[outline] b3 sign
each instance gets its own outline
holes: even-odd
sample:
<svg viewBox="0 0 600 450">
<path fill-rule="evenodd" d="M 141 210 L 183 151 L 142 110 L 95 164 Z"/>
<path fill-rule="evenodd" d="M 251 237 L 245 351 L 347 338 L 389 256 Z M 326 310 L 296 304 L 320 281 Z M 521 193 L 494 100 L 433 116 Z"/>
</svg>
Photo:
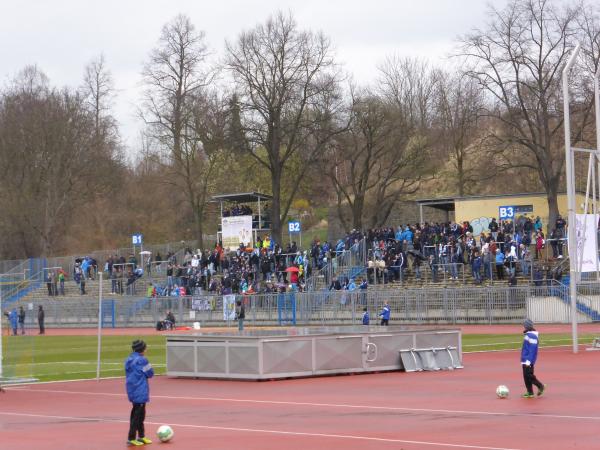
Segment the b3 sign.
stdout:
<svg viewBox="0 0 600 450">
<path fill-rule="evenodd" d="M 499 218 L 500 220 L 507 219 L 513 219 L 514 217 L 514 207 L 512 206 L 500 206 L 499 209 Z"/>
<path fill-rule="evenodd" d="M 300 233 L 301 231 L 301 229 L 300 222 L 296 221 L 292 222 L 289 222 L 288 225 L 288 232 L 291 233 Z"/>
</svg>

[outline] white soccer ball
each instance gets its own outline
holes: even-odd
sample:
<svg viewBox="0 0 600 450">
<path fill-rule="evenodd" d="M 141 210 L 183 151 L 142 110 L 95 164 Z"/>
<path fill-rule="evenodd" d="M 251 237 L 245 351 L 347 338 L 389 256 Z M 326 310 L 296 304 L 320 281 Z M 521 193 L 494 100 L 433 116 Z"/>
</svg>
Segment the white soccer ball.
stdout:
<svg viewBox="0 0 600 450">
<path fill-rule="evenodd" d="M 507 386 L 503 385 L 499 385 L 496 390 L 496 395 L 497 393 L 498 398 L 504 399 L 508 397 L 509 393 L 509 390 Z"/>
<path fill-rule="evenodd" d="M 156 434 L 157 434 L 158 439 L 162 442 L 166 442 L 173 438 L 174 434 L 174 432 L 170 426 L 166 425 L 161 425 L 158 429 Z"/>
</svg>

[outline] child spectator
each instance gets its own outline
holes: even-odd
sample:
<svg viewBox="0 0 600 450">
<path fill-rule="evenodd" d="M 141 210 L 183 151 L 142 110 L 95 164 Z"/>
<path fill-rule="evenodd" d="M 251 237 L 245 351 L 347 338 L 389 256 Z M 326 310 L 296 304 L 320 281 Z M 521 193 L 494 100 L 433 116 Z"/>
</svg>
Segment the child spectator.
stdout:
<svg viewBox="0 0 600 450">
<path fill-rule="evenodd" d="M 132 344 L 133 351 L 125 361 L 126 383 L 126 388 L 129 401 L 133 404 L 130 416 L 130 425 L 127 444 L 133 446 L 141 446 L 147 444 L 152 444 L 151 440 L 145 437 L 144 423 L 145 417 L 145 407 L 147 402 L 149 402 L 149 387 L 148 378 L 153 377 L 154 373 L 153 368 L 144 355 L 146 348 L 146 343 L 142 340 L 135 340 Z"/>
<path fill-rule="evenodd" d="M 391 309 L 387 300 L 386 300 L 383 308 L 379 315 L 381 318 L 381 326 L 385 326 L 389 325 L 389 321 L 390 317 Z"/>
<path fill-rule="evenodd" d="M 367 308 L 366 306 L 363 310 L 362 324 L 367 326 L 370 325 L 370 318 L 369 313 Z"/>
</svg>

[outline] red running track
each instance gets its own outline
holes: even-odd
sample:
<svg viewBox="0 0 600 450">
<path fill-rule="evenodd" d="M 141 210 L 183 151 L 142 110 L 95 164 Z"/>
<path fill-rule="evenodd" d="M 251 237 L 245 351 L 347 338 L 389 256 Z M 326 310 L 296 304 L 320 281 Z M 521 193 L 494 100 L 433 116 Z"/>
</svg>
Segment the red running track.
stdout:
<svg viewBox="0 0 600 450">
<path fill-rule="evenodd" d="M 467 354 L 464 358 L 465 369 L 432 373 L 389 373 L 263 382 L 249 382 L 156 378 L 151 381 L 151 396 L 146 423 L 149 436 L 161 424 L 170 424 L 175 430 L 175 438 L 168 444 L 155 443 L 151 448 L 178 449 L 379 449 L 599 449 L 600 399 L 597 378 L 600 353 L 582 351 L 575 356 L 565 348 L 542 349 L 536 370 L 541 380 L 549 385 L 546 393 L 542 398 L 522 399 L 518 396 L 523 392 L 518 352 L 513 351 Z M 0 450 L 124 449 L 128 423 L 129 405 L 124 394 L 123 378 L 98 381 L 53 383 L 13 387 L 0 397 Z M 507 400 L 496 399 L 495 388 L 499 383 L 508 385 L 512 393 Z"/>
</svg>

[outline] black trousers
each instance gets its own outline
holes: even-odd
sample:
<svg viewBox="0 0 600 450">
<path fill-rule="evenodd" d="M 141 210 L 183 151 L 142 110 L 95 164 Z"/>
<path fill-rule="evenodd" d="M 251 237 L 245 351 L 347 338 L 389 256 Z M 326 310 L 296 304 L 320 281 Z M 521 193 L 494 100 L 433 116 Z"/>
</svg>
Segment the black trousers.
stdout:
<svg viewBox="0 0 600 450">
<path fill-rule="evenodd" d="M 45 332 L 44 319 L 40 320 L 39 321 L 39 333 L 41 334 L 45 334 Z"/>
<path fill-rule="evenodd" d="M 539 389 L 543 389 L 543 384 L 537 378 L 534 373 L 534 365 L 527 366 L 522 364 L 524 382 L 528 393 L 533 395 L 533 384 Z"/>
<path fill-rule="evenodd" d="M 128 437 L 128 440 L 136 440 L 136 433 L 139 438 L 145 437 L 144 423 L 145 417 L 145 403 L 133 403 L 130 418 L 130 425 Z"/>
<path fill-rule="evenodd" d="M 389 319 L 383 319 L 382 317 L 381 322 L 381 326 L 387 326 L 389 323 Z"/>
</svg>

